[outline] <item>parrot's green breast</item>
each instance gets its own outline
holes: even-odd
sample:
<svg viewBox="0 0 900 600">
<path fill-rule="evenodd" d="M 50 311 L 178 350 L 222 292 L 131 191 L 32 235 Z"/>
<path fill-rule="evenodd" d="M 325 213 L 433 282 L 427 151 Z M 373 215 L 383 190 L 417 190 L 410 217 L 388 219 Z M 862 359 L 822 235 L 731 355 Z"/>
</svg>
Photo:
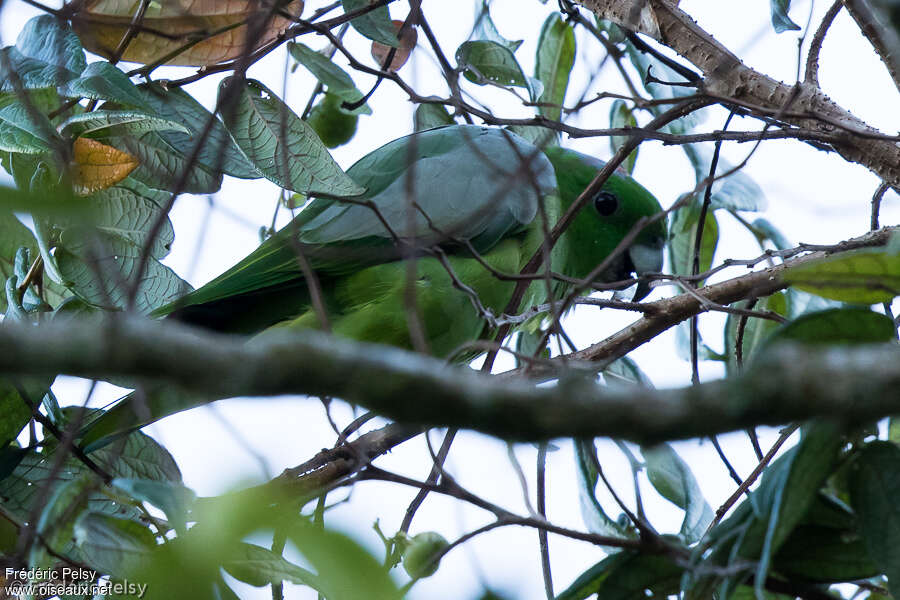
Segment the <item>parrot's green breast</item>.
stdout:
<svg viewBox="0 0 900 600">
<path fill-rule="evenodd" d="M 516 281 L 496 274 L 515 276 L 541 247 L 545 234 L 603 166 L 596 160 L 565 149 L 542 152 L 523 139 L 503 129 L 458 125 L 425 131 L 390 142 L 357 162 L 347 173 L 368 191 L 349 202 L 333 199 L 316 199 L 292 222 L 229 271 L 160 312 L 189 323 L 218 330 L 255 334 L 271 326 L 302 328 L 327 327 L 339 336 L 411 348 L 409 322 L 417 318 L 432 354 L 448 357 L 485 334 L 484 311 L 498 317 L 508 306 Z M 609 254 L 637 220 L 658 213 L 659 203 L 632 179 L 616 174 L 604 188 L 604 195 L 589 202 L 552 250 L 552 270 L 570 277 L 584 277 Z M 625 278 L 630 271 L 660 270 L 664 232 L 656 225 L 639 235 L 637 244 L 613 263 L 603 279 Z M 538 280 L 530 285 L 519 308 L 523 311 L 565 291 L 566 286 Z M 311 289 L 320 297 L 326 310 L 326 324 L 315 310 Z M 315 282 L 307 282 L 301 261 L 315 274 Z M 415 261 L 414 277 L 410 277 L 409 260 Z M 640 245 L 646 252 L 632 252 Z"/>
</svg>

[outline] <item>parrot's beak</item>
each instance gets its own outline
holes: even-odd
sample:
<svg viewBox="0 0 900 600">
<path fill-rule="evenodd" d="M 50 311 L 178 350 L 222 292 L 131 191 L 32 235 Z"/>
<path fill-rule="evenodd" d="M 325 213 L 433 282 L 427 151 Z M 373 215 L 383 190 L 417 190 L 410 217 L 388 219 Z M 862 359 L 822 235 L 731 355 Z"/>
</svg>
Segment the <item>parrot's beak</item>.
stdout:
<svg viewBox="0 0 900 600">
<path fill-rule="evenodd" d="M 664 258 L 663 250 L 664 244 L 664 240 L 660 238 L 655 240 L 651 244 L 641 243 L 633 244 L 628 251 L 628 257 L 635 274 L 639 277 L 646 273 L 658 273 L 662 271 Z M 631 302 L 637 302 L 648 296 L 651 291 L 650 281 L 641 280 L 638 284 Z"/>
</svg>

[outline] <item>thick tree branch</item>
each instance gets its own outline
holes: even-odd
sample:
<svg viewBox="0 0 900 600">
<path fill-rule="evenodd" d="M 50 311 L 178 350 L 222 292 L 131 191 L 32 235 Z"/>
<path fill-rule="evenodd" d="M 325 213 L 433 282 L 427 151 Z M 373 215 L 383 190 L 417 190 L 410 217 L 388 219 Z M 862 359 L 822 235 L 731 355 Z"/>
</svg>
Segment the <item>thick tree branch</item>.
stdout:
<svg viewBox="0 0 900 600">
<path fill-rule="evenodd" d="M 574 372 L 554 387 L 537 387 L 521 381 L 503 381 L 399 349 L 349 342 L 311 331 L 298 334 L 273 333 L 251 341 L 198 331 L 172 323 L 122 318 L 116 320 L 53 322 L 37 327 L 11 323 L 0 326 L 0 373 L 37 374 L 61 373 L 92 378 L 119 376 L 151 378 L 220 397 L 304 394 L 337 396 L 411 425 L 463 427 L 510 439 L 544 439 L 563 436 L 608 436 L 646 442 L 702 436 L 759 425 L 771 425 L 820 416 L 858 422 L 900 412 L 900 350 L 894 346 L 827 350 L 783 348 L 743 376 L 684 389 L 664 390 L 604 388 Z"/>
<path fill-rule="evenodd" d="M 836 104 L 817 87 L 807 82 L 789 85 L 771 78 L 744 65 L 740 59 L 703 29 L 686 13 L 670 0 L 577 0 L 601 18 L 610 20 L 627 28 L 650 36 L 672 49 L 696 66 L 704 75 L 700 90 L 726 102 L 731 101 L 802 128 L 838 134 L 841 139 L 832 143 L 833 148 L 846 160 L 864 165 L 893 186 L 900 186 L 900 147 L 895 143 L 867 138 L 878 131 Z"/>
</svg>

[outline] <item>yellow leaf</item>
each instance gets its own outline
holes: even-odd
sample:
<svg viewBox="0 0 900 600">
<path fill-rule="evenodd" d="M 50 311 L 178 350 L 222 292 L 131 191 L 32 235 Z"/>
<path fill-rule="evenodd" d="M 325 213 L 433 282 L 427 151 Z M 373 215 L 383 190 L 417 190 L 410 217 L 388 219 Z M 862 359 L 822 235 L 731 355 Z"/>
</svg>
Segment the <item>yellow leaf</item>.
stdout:
<svg viewBox="0 0 900 600">
<path fill-rule="evenodd" d="M 72 174 L 74 187 L 78 193 L 88 194 L 111 187 L 124 179 L 138 166 L 139 162 L 136 158 L 129 154 L 95 140 L 79 137 L 74 141 L 73 148 L 74 162 Z"/>
<path fill-rule="evenodd" d="M 293 23 L 283 15 L 300 16 L 304 6 L 303 0 L 158 0 L 149 4 L 140 26 L 140 32 L 130 42 L 121 58 L 126 61 L 147 64 L 162 59 L 197 40 L 201 40 L 163 63 L 169 65 L 204 66 L 235 59 L 246 51 L 247 22 L 261 12 L 267 14 L 273 1 L 286 3 L 267 24 L 265 29 L 253 42 L 252 50 L 272 41 Z M 132 0 L 87 0 L 83 9 L 73 17 L 74 28 L 86 50 L 111 58 L 128 31 L 139 3 Z"/>
</svg>

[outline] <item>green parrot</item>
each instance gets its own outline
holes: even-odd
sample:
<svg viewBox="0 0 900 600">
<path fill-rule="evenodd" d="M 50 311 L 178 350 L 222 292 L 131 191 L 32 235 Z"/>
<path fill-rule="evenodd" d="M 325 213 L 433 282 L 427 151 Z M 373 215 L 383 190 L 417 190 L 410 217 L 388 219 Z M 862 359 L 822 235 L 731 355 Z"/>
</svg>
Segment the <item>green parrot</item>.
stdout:
<svg viewBox="0 0 900 600">
<path fill-rule="evenodd" d="M 209 283 L 157 312 L 183 322 L 219 331 L 253 334 L 274 326 L 301 328 L 322 327 L 305 274 L 314 273 L 331 332 L 343 337 L 410 348 L 408 287 L 410 279 L 406 258 L 415 257 L 415 303 L 430 351 L 437 357 L 453 357 L 459 348 L 486 335 L 484 312 L 499 316 L 510 301 L 516 282 L 497 274 L 517 275 L 542 244 L 545 234 L 593 179 L 604 162 L 562 147 L 541 150 L 507 130 L 470 125 L 453 125 L 419 132 L 390 142 L 356 162 L 346 173 L 368 191 L 353 199 L 315 198 L 287 225 L 239 263 Z M 584 278 L 607 257 L 640 218 L 656 214 L 662 209 L 653 195 L 629 176 L 616 172 L 561 236 L 550 254 L 551 271 L 572 278 Z M 666 231 L 663 219 L 644 228 L 633 243 L 603 274 L 601 281 L 615 281 L 661 269 Z M 570 287 L 566 282 L 537 280 L 530 284 L 520 305 L 520 312 L 563 296 Z M 641 283 L 635 297 L 644 297 L 650 288 Z"/>
</svg>

